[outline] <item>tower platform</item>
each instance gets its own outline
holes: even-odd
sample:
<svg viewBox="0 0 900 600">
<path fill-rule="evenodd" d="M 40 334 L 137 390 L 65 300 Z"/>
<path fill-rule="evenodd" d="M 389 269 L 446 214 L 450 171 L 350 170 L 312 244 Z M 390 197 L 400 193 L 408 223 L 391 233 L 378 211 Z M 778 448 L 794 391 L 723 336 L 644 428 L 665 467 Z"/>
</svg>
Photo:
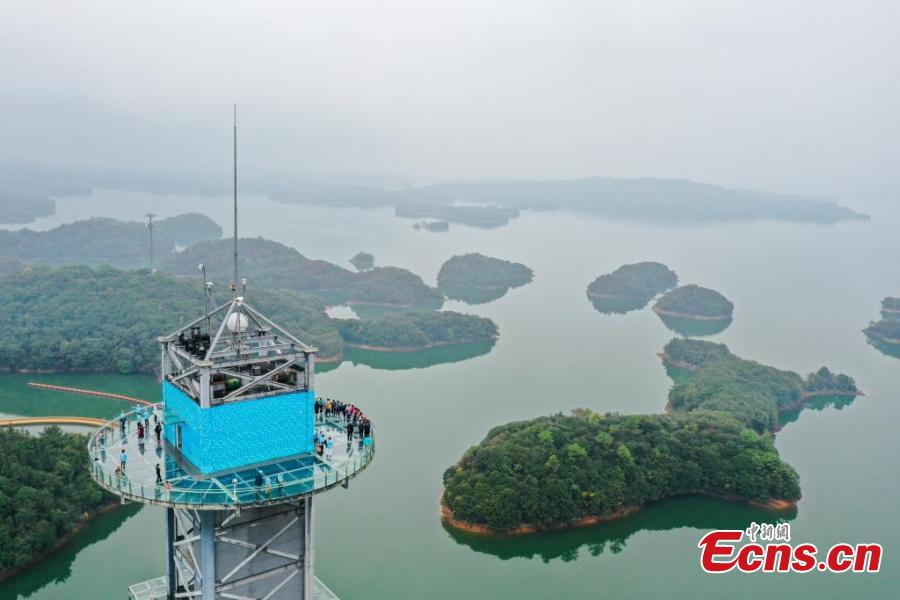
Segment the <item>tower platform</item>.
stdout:
<svg viewBox="0 0 900 600">
<path fill-rule="evenodd" d="M 143 441 L 138 439 L 136 411 L 126 413 L 126 431 L 122 436 L 119 418 L 108 422 L 90 436 L 88 445 L 93 476 L 100 486 L 124 499 L 172 508 L 204 510 L 227 510 L 242 507 L 259 507 L 279 504 L 330 489 L 339 485 L 347 487 L 350 480 L 366 468 L 374 457 L 374 437 L 364 443 L 357 435 L 348 443 L 345 420 L 319 419 L 314 421 L 316 431 L 334 440 L 333 454 L 329 460 L 313 452 L 296 455 L 260 464 L 244 466 L 237 470 L 210 474 L 189 470 L 184 461 L 178 460 L 178 452 L 163 439 L 158 444 L 152 431 L 155 419 L 163 419 L 162 407 L 157 403 L 146 412 L 150 427 Z M 123 449 L 127 456 L 125 470 L 120 469 L 120 459 Z M 157 483 L 156 468 L 159 464 L 163 482 Z"/>
</svg>

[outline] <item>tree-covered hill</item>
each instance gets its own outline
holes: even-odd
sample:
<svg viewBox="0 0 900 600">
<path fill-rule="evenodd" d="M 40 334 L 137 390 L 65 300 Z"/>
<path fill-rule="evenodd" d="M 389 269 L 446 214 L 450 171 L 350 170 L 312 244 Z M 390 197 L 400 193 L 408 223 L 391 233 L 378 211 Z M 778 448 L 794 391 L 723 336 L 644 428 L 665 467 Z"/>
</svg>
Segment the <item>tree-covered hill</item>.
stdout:
<svg viewBox="0 0 900 600">
<path fill-rule="evenodd" d="M 621 266 L 611 273 L 605 274 L 598 277 L 587 287 L 588 296 L 634 298 L 648 301 L 658 294 L 674 288 L 678 281 L 677 275 L 665 265 L 657 262 L 643 262 Z"/>
<path fill-rule="evenodd" d="M 50 427 L 40 435 L 32 435 L 12 428 L 0 429 L 0 573 L 20 567 L 54 547 L 61 536 L 71 532 L 84 516 L 114 498 L 93 483 L 88 470 L 88 457 L 85 451 L 86 436 L 62 432 L 59 428 Z"/>
<path fill-rule="evenodd" d="M 16 231 L 0 231 L 0 255 L 14 257 L 24 262 L 55 266 L 81 264 L 93 266 L 106 265 L 122 268 L 148 268 L 150 259 L 149 246 L 149 234 L 144 223 L 126 222 L 108 218 L 92 218 L 67 224 L 45 231 L 34 231 L 27 229 Z M 161 220 L 154 224 L 154 247 L 157 264 L 178 247 L 189 245 L 199 241 L 217 239 L 223 234 L 221 228 L 206 216 L 194 213 L 189 213 Z"/>
<path fill-rule="evenodd" d="M 349 319 L 340 321 L 340 333 L 347 345 L 369 348 L 402 349 L 420 348 L 454 344 L 464 344 L 492 340 L 498 336 L 497 326 L 490 319 L 448 311 L 418 311 L 405 313 L 389 313 L 367 320 Z"/>
<path fill-rule="evenodd" d="M 730 301 L 717 291 L 692 284 L 688 284 L 675 289 L 662 296 L 654 306 L 654 310 L 661 314 L 665 314 L 703 319 L 730 319 L 733 314 L 734 305 Z"/>
<path fill-rule="evenodd" d="M 460 286 L 484 288 L 512 288 L 521 286 L 531 282 L 533 275 L 533 270 L 523 264 L 486 256 L 476 253 L 470 253 L 462 255 L 456 255 L 444 262 L 439 271 L 437 277 L 439 288 L 446 286 Z"/>
<path fill-rule="evenodd" d="M 239 271 L 248 277 L 252 286 L 294 290 L 319 297 L 329 304 L 339 304 L 353 302 L 439 308 L 443 298 L 437 290 L 428 286 L 417 276 L 405 270 L 394 267 L 381 267 L 357 273 L 322 260 L 309 259 L 293 248 L 262 238 L 242 238 L 240 242 L 239 259 Z M 210 278 L 226 286 L 232 279 L 232 238 L 196 244 L 170 257 L 160 267 L 164 271 L 187 276 L 196 276 L 198 264 L 205 263 Z"/>
<path fill-rule="evenodd" d="M 494 531 L 532 530 L 577 524 L 582 519 L 620 516 L 653 501 L 680 494 L 704 494 L 763 503 L 778 500 L 794 501 L 801 496 L 797 473 L 780 459 L 773 442 L 780 411 L 801 409 L 807 395 L 830 392 L 852 396 L 857 390 L 852 378 L 821 369 L 805 380 L 797 374 L 738 358 L 723 345 L 693 340 L 675 339 L 665 347 L 665 360 L 680 367 L 677 382 L 670 392 L 668 414 L 623 416 L 576 410 L 572 416 L 554 415 L 497 427 L 445 472 L 443 502 L 452 525 L 479 526 Z"/>
<path fill-rule="evenodd" d="M 6 333 L 0 343 L 0 370 L 23 371 L 117 370 L 121 372 L 154 372 L 158 369 L 159 353 L 156 339 L 201 315 L 205 307 L 199 278 L 178 277 L 161 273 L 151 274 L 148 270 L 124 271 L 108 267 L 71 266 L 54 270 L 48 267 L 25 267 L 14 278 L 0 279 L 0 325 Z M 248 288 L 247 301 L 304 341 L 318 348 L 320 360 L 341 359 L 346 336 L 346 344 L 390 348 L 414 349 L 449 344 L 463 344 L 496 338 L 496 325 L 489 319 L 456 313 L 431 311 L 387 314 L 371 319 L 346 321 L 328 318 L 323 302 L 318 298 L 287 289 Z M 217 298 L 224 301 L 230 290 L 218 290 Z"/>
</svg>

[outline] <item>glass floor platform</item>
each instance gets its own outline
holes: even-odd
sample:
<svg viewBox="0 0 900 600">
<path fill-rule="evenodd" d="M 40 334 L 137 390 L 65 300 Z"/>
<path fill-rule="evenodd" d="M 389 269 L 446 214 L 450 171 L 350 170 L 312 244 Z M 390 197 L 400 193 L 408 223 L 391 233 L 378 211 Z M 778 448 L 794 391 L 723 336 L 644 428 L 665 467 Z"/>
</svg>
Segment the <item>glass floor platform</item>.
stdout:
<svg viewBox="0 0 900 600">
<path fill-rule="evenodd" d="M 88 446 L 92 464 L 92 477 L 105 489 L 126 499 L 168 507 L 206 510 L 219 509 L 224 510 L 241 506 L 262 506 L 282 503 L 290 499 L 323 491 L 338 485 L 347 485 L 350 480 L 367 467 L 374 454 L 374 441 L 371 437 L 364 441 L 357 436 L 348 442 L 344 421 L 316 420 L 316 430 L 334 439 L 333 456 L 328 460 L 315 454 L 305 454 L 281 459 L 268 463 L 244 467 L 237 471 L 211 476 L 189 472 L 166 448 L 165 442 L 157 444 L 154 436 L 139 441 L 133 413 L 127 413 L 127 427 L 123 437 L 118 419 L 109 422 L 91 435 Z M 155 418 L 162 417 L 161 405 L 154 405 L 148 416 L 151 429 Z M 123 450 L 127 455 L 124 472 L 121 468 L 120 456 Z M 157 466 L 163 481 L 157 481 Z"/>
<path fill-rule="evenodd" d="M 168 580 L 167 576 L 163 576 L 129 586 L 129 600 L 167 600 Z M 335 594 L 317 578 L 314 578 L 312 600 L 339 600 Z"/>
</svg>

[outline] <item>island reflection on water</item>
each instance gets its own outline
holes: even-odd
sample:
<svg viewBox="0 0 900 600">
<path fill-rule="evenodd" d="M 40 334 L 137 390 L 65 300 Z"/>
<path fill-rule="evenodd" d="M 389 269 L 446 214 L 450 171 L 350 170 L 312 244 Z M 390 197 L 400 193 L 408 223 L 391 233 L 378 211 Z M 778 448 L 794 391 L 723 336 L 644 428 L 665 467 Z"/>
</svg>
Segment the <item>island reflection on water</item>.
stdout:
<svg viewBox="0 0 900 600">
<path fill-rule="evenodd" d="M 732 318 L 715 320 L 704 320 L 660 314 L 659 316 L 661 320 L 668 329 L 685 337 L 702 337 L 715 335 L 724 331 L 732 324 Z"/>
<path fill-rule="evenodd" d="M 108 512 L 95 517 L 67 543 L 40 561 L 40 568 L 27 568 L 23 572 L 0 584 L 0 600 L 14 600 L 28 597 L 47 585 L 65 581 L 73 575 L 72 566 L 81 551 L 108 538 L 128 520 L 137 514 L 144 506 L 139 504 L 128 504 L 114 508 Z"/>
<path fill-rule="evenodd" d="M 618 520 L 586 527 L 562 530 L 534 535 L 512 536 L 487 536 L 461 531 L 443 523 L 443 527 L 454 541 L 477 552 L 492 555 L 503 560 L 518 558 L 532 559 L 538 557 L 545 563 L 558 559 L 565 562 L 577 561 L 584 546 L 592 557 L 598 557 L 608 551 L 616 555 L 626 549 L 628 538 L 642 531 L 664 531 L 682 528 L 698 529 L 698 541 L 703 533 L 716 529 L 746 529 L 752 522 L 773 524 L 795 520 L 798 510 L 794 507 L 779 512 L 739 503 L 698 496 L 681 496 L 655 503 L 636 513 Z"/>
</svg>

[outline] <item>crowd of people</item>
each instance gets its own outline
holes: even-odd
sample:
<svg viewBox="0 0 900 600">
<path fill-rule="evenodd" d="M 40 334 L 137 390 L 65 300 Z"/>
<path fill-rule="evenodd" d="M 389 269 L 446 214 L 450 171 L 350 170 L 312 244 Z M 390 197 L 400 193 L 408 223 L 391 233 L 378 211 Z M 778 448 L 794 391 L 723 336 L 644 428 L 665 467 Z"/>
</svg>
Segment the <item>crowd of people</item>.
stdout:
<svg viewBox="0 0 900 600">
<path fill-rule="evenodd" d="M 345 424 L 344 428 L 346 432 L 346 441 L 348 445 L 357 439 L 362 447 L 369 447 L 372 443 L 372 432 L 371 421 L 357 406 L 329 398 L 318 397 L 315 401 L 315 421 L 320 422 L 327 420 Z M 326 460 L 331 460 L 333 453 L 334 441 L 332 435 L 326 435 L 323 430 L 318 430 L 315 435 L 316 451 L 320 456 L 324 456 Z"/>
</svg>

